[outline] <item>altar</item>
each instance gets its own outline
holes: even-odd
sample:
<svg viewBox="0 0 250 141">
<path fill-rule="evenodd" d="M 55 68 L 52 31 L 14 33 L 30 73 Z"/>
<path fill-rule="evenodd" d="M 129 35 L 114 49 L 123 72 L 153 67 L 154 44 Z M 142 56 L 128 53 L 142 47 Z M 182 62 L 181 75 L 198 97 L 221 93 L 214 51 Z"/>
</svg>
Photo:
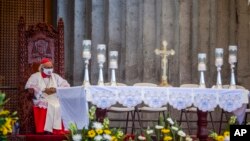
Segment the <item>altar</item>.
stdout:
<svg viewBox="0 0 250 141">
<path fill-rule="evenodd" d="M 201 88 L 190 88 L 168 87 L 153 87 L 131 86 L 91 86 L 85 87 L 77 86 L 79 87 L 63 88 L 59 88 L 57 93 L 60 100 L 67 95 L 69 95 L 72 93 L 71 89 L 76 93 L 83 93 L 86 97 L 86 101 L 90 102 L 95 105 L 99 108 L 105 109 L 117 103 L 119 103 L 127 107 L 134 107 L 142 103 L 146 104 L 150 107 L 156 108 L 161 107 L 168 104 L 174 108 L 178 110 L 184 109 L 188 107 L 193 105 L 199 109 L 198 116 L 198 132 L 197 134 L 200 140 L 206 140 L 207 136 L 206 122 L 207 122 L 206 114 L 208 111 L 212 111 L 218 106 L 222 109 L 228 112 L 232 112 L 239 108 L 248 103 L 248 97 L 249 91 L 245 90 L 237 89 L 223 89 Z M 76 110 L 80 108 L 75 107 Z M 71 105 L 66 105 L 69 107 Z M 64 105 L 61 106 L 64 107 Z M 86 117 L 83 118 L 86 119 Z"/>
</svg>

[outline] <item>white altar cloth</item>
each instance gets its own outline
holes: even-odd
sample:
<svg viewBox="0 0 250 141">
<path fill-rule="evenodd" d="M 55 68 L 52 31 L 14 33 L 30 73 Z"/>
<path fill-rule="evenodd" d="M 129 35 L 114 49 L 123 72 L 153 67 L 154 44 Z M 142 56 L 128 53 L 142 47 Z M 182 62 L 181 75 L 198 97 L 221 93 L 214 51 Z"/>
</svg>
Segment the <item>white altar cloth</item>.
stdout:
<svg viewBox="0 0 250 141">
<path fill-rule="evenodd" d="M 173 107 L 179 110 L 184 109 L 192 105 L 196 106 L 196 107 L 205 112 L 208 111 L 212 111 L 218 106 L 228 112 L 231 112 L 239 108 L 244 104 L 248 103 L 248 97 L 249 91 L 245 90 L 237 89 L 231 90 L 233 89 L 223 89 L 201 88 L 190 88 L 168 87 L 154 87 L 132 86 L 90 86 L 85 88 L 87 95 L 87 100 L 91 102 L 98 107 L 104 109 L 109 107 L 117 103 L 117 102 L 127 107 L 133 107 L 143 102 L 150 107 L 161 107 L 164 105 L 169 104 Z"/>
<path fill-rule="evenodd" d="M 69 122 L 76 122 L 79 129 L 87 125 L 88 121 L 87 104 L 86 99 L 90 102 L 98 107 L 103 109 L 108 108 L 117 103 L 119 103 L 127 107 L 133 107 L 143 102 L 150 107 L 161 107 L 164 105 L 168 104 L 175 108 L 179 110 L 184 109 L 192 105 L 196 106 L 196 107 L 205 112 L 214 110 L 218 106 L 228 112 L 232 112 L 239 118 L 238 120 L 241 125 L 244 117 L 246 105 L 248 102 L 248 97 L 249 91 L 240 89 L 223 89 L 201 88 L 190 88 L 168 87 L 154 87 L 132 86 L 93 86 L 85 87 L 79 86 L 77 87 L 73 87 L 63 88 L 57 89 L 57 95 L 58 95 L 62 110 L 62 117 L 67 129 Z"/>
<path fill-rule="evenodd" d="M 85 91 L 83 87 L 81 86 L 77 86 L 79 87 L 69 87 L 57 88 L 57 96 L 58 96 L 62 113 L 62 118 L 64 125 L 66 129 L 69 129 L 69 125 L 72 121 L 72 123 L 76 123 L 78 129 L 82 129 L 83 127 L 88 128 L 89 123 L 88 112 L 88 105 L 86 99 Z"/>
</svg>

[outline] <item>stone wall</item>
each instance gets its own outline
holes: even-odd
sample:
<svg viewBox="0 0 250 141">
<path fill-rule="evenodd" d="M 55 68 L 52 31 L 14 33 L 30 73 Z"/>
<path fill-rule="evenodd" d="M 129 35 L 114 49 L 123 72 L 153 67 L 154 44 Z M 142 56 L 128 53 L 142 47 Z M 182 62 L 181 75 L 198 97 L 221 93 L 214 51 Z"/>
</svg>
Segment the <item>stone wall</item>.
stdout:
<svg viewBox="0 0 250 141">
<path fill-rule="evenodd" d="M 66 70 L 67 77 L 70 81 L 72 85 L 82 85 L 84 70 L 84 63 L 81 57 L 82 47 L 81 43 L 83 39 L 92 39 L 92 57 L 90 67 L 90 74 L 91 84 L 96 85 L 98 80 L 97 48 L 97 44 L 107 44 L 107 51 L 114 50 L 119 51 L 119 68 L 116 73 L 117 81 L 131 85 L 138 82 L 148 82 L 160 84 L 161 68 L 160 57 L 155 55 L 154 50 L 161 47 L 161 41 L 167 40 L 169 48 L 174 49 L 176 53 L 174 56 L 169 58 L 169 63 L 168 76 L 170 84 L 177 87 L 186 83 L 199 83 L 199 75 L 197 69 L 197 53 L 207 53 L 207 70 L 205 73 L 205 78 L 207 87 L 213 86 L 216 82 L 215 52 L 215 48 L 224 48 L 224 64 L 222 68 L 222 76 L 223 84 L 229 84 L 230 80 L 230 67 L 228 61 L 228 45 L 238 45 L 238 60 L 236 72 L 237 80 L 238 84 L 250 89 L 250 67 L 248 66 L 250 62 L 249 52 L 250 48 L 249 43 L 250 38 L 249 33 L 249 8 L 247 0 L 77 0 L 73 1 L 61 0 L 58 3 L 58 17 L 63 17 L 65 24 Z M 110 72 L 107 61 L 104 65 L 104 76 L 105 82 L 110 82 Z M 220 119 L 220 109 L 216 109 L 216 112 L 211 112 L 217 124 Z M 175 119 L 179 119 L 180 111 L 170 108 L 169 110 Z M 187 116 L 191 119 L 196 119 L 196 114 Z M 192 127 L 197 125 L 193 122 Z M 209 126 L 211 130 L 211 124 Z"/>
<path fill-rule="evenodd" d="M 167 40 L 169 48 L 174 49 L 176 53 L 174 56 L 169 58 L 169 82 L 174 86 L 178 86 L 185 83 L 198 83 L 199 77 L 197 70 L 197 53 L 207 53 L 207 65 L 206 78 L 207 87 L 214 85 L 216 81 L 216 68 L 214 64 L 215 53 L 215 48 L 224 48 L 224 63 L 222 70 L 223 83 L 228 85 L 230 78 L 230 67 L 228 63 L 228 46 L 235 44 L 239 46 L 239 50 L 237 68 L 237 80 L 238 84 L 249 88 L 250 71 L 249 62 L 249 15 L 249 7 L 246 0 L 237 1 L 233 0 L 192 0 L 188 1 L 182 0 L 107 0 L 78 0 L 72 1 L 62 0 L 58 2 L 58 17 L 63 17 L 65 22 L 66 71 L 67 77 L 73 85 L 81 85 L 83 80 L 84 66 L 83 60 L 81 57 L 83 39 L 92 39 L 92 57 L 90 67 L 90 78 L 93 85 L 97 84 L 98 76 L 97 51 L 97 44 L 107 44 L 107 55 L 109 50 L 115 50 L 119 51 L 119 68 L 116 74 L 119 82 L 126 83 L 130 85 L 137 82 L 150 82 L 159 84 L 161 70 L 160 57 L 154 54 L 154 50 L 161 47 L 161 41 Z M 106 82 L 110 81 L 110 73 L 107 61 L 104 65 L 104 77 Z"/>
</svg>

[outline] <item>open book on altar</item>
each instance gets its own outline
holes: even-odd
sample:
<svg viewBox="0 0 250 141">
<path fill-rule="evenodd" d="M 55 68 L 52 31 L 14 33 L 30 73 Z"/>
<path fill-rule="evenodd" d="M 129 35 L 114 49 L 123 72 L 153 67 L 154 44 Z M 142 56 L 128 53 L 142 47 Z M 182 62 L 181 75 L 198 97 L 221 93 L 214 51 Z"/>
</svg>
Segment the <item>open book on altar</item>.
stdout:
<svg viewBox="0 0 250 141">
<path fill-rule="evenodd" d="M 57 96 L 58 96 L 61 108 L 61 112 L 63 123 L 66 129 L 69 129 L 69 124 L 72 123 L 76 123 L 78 129 L 83 129 L 81 128 L 85 127 L 87 128 L 89 123 L 88 112 L 88 104 L 86 99 L 86 95 L 83 87 L 82 86 L 78 86 L 76 87 L 71 87 L 57 88 Z"/>
</svg>

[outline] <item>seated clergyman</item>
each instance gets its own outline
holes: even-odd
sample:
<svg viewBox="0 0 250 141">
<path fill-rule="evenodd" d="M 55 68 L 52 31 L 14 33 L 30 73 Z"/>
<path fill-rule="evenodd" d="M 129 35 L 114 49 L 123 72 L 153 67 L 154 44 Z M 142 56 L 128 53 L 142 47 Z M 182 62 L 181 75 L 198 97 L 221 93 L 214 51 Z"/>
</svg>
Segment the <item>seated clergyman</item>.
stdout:
<svg viewBox="0 0 250 141">
<path fill-rule="evenodd" d="M 56 96 L 56 88 L 59 87 L 68 87 L 70 86 L 68 82 L 56 73 L 53 73 L 53 63 L 47 58 L 43 58 L 39 67 L 39 72 L 37 72 L 31 75 L 26 84 L 25 88 L 33 88 L 35 93 L 35 95 L 33 100 L 34 106 L 34 113 L 36 129 L 37 134 L 45 131 L 57 134 L 65 133 L 62 131 L 64 131 L 61 119 L 61 112 L 58 98 Z"/>
</svg>

